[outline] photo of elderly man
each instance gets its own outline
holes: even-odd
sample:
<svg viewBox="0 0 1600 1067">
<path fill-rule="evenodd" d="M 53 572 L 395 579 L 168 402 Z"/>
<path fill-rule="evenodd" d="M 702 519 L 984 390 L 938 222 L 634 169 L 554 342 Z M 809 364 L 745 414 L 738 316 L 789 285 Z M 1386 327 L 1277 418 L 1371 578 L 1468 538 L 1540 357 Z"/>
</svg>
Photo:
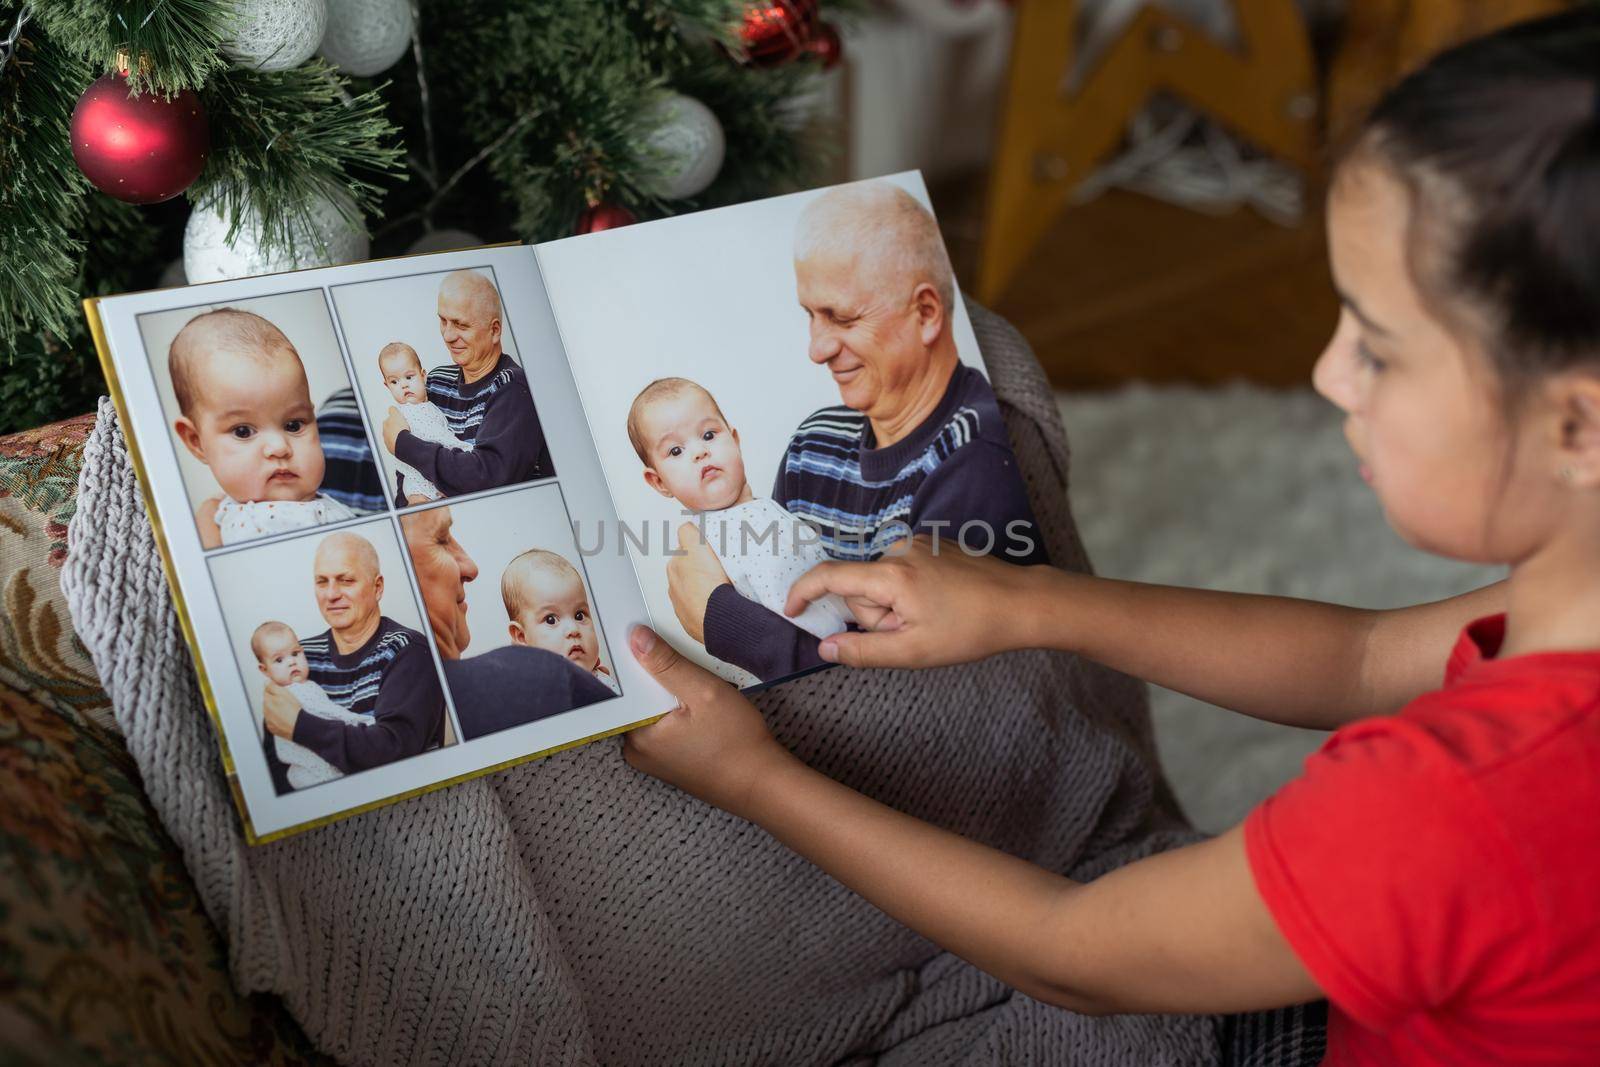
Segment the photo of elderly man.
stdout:
<svg viewBox="0 0 1600 1067">
<path fill-rule="evenodd" d="M 381 427 L 384 446 L 392 456 L 420 473 L 442 496 L 451 497 L 553 476 L 555 472 L 524 369 L 502 348 L 503 306 L 495 282 L 479 271 L 464 269 L 445 274 L 437 290 L 438 330 L 450 362 L 426 373 L 427 400 L 442 410 L 456 446 L 429 441 L 412 432 L 402 408 L 391 404 Z M 404 473 L 394 473 L 394 501 L 398 508 L 409 503 Z M 358 364 L 366 362 L 371 375 L 380 375 L 376 351 L 357 355 Z M 391 338 L 421 348 L 420 339 Z"/>
<path fill-rule="evenodd" d="M 306 712 L 290 689 L 267 679 L 263 699 L 264 751 L 276 790 L 281 794 L 292 788 L 273 738 L 283 738 L 312 751 L 343 775 L 384 765 L 437 747 L 443 742 L 446 713 L 443 691 L 424 635 L 385 616 L 380 609 L 386 586 L 378 553 L 371 541 L 356 532 L 342 531 L 324 537 L 316 547 L 309 579 L 317 610 L 329 628 L 300 642 L 310 680 L 340 708 L 369 721 L 357 723 Z M 405 577 L 400 575 L 400 595 L 406 595 Z"/>
<path fill-rule="evenodd" d="M 982 372 L 960 361 L 952 329 L 955 283 L 949 259 L 932 213 L 902 187 L 876 180 L 839 187 L 808 203 L 798 223 L 794 252 L 795 293 L 810 323 L 809 360 L 831 377 L 841 403 L 814 412 L 794 430 L 774 477 L 771 499 L 818 530 L 827 556 L 844 560 L 876 560 L 909 533 L 934 532 L 954 551 L 957 536 L 971 551 L 990 552 L 1017 564 L 1044 562 L 1043 547 L 994 392 Z M 765 682 L 821 665 L 817 638 L 778 613 L 739 595 L 711 549 L 687 522 L 678 530 L 681 554 L 668 562 L 669 589 L 675 613 L 685 630 L 717 658 L 745 669 Z"/>
<path fill-rule="evenodd" d="M 411 560 L 460 725 L 464 742 L 614 697 L 615 693 L 590 670 L 558 653 L 523 644 L 507 644 L 470 657 L 465 653 L 474 636 L 468 621 L 468 585 L 480 577 L 480 566 L 459 539 L 452 507 L 440 506 L 402 516 L 405 546 Z M 505 618 L 474 621 L 491 635 L 506 628 Z M 488 580 L 498 588 L 501 575 L 491 574 Z M 491 499 L 496 502 L 521 494 L 509 494 Z"/>
</svg>

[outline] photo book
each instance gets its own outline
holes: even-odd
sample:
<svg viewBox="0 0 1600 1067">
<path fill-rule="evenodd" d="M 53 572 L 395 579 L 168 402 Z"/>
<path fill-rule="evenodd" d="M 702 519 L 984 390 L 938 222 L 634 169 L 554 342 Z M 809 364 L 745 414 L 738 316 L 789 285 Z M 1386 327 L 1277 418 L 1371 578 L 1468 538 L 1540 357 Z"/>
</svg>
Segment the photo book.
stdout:
<svg viewBox="0 0 1600 1067">
<path fill-rule="evenodd" d="M 877 560 L 913 532 L 941 534 L 966 550 L 1042 559 L 1021 479 L 919 174 L 907 173 L 529 246 L 490 246 L 96 299 L 85 303 L 248 840 L 254 844 L 650 722 L 675 702 L 629 654 L 629 630 L 646 623 L 686 655 L 742 688 L 773 684 L 823 666 L 817 644 L 831 633 L 874 624 L 869 606 L 829 596 L 787 614 L 789 586 L 822 560 Z"/>
</svg>

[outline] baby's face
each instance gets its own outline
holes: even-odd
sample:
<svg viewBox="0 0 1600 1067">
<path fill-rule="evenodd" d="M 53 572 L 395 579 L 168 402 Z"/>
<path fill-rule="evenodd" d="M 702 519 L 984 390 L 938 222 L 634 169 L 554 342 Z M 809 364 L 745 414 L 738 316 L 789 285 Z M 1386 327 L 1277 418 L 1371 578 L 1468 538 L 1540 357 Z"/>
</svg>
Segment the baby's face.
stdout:
<svg viewBox="0 0 1600 1067">
<path fill-rule="evenodd" d="M 509 627 L 513 642 L 554 652 L 571 660 L 587 671 L 593 671 L 599 662 L 598 638 L 581 579 L 574 573 L 563 573 L 540 567 L 523 577 L 523 607 Z"/>
<path fill-rule="evenodd" d="M 266 677 L 279 686 L 287 686 L 305 681 L 309 676 L 309 670 L 305 654 L 297 638 L 288 633 L 275 633 L 261 640 L 261 655 L 257 666 Z"/>
<path fill-rule="evenodd" d="M 736 433 L 728 427 L 709 396 L 699 389 L 686 389 L 678 394 L 656 399 L 641 412 L 639 427 L 648 446 L 649 465 L 645 478 L 651 486 L 694 512 L 722 510 L 735 504 L 745 488 L 746 475 Z"/>
<path fill-rule="evenodd" d="M 403 405 L 427 402 L 426 376 L 419 362 L 407 354 L 401 353 L 380 360 L 380 366 L 386 387 L 397 404 Z"/>
<path fill-rule="evenodd" d="M 264 362 L 238 353 L 216 352 L 205 359 L 195 382 L 196 405 L 193 417 L 180 418 L 175 428 L 189 450 L 208 467 L 226 495 L 239 502 L 312 500 L 324 476 L 324 460 L 305 372 L 295 352 L 276 348 Z"/>
</svg>

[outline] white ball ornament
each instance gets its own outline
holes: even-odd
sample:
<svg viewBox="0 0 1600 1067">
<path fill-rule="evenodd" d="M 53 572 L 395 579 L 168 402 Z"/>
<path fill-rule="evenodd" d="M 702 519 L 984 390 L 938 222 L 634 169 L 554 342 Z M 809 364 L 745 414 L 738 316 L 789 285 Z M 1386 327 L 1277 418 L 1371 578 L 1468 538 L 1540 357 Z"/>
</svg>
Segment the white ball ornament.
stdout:
<svg viewBox="0 0 1600 1067">
<path fill-rule="evenodd" d="M 227 215 L 213 202 L 194 208 L 185 227 L 183 265 L 185 274 L 191 284 L 353 262 L 367 258 L 371 242 L 364 229 L 352 229 L 333 200 L 321 196 L 310 206 L 311 222 L 298 224 L 294 253 L 279 248 L 269 254 L 261 249 L 258 218 L 249 211 L 231 245 L 227 240 L 229 225 Z"/>
<path fill-rule="evenodd" d="M 262 71 L 279 71 L 299 66 L 315 54 L 322 40 L 328 16 L 327 0 L 235 0 L 230 39 L 223 43 L 223 51 L 235 61 L 236 65 Z"/>
<path fill-rule="evenodd" d="M 322 56 L 346 74 L 359 77 L 371 77 L 395 65 L 410 45 L 413 29 L 413 12 L 409 0 L 328 0 L 328 20 L 319 51 Z"/>
<path fill-rule="evenodd" d="M 654 128 L 646 138 L 646 144 L 663 158 L 661 169 L 649 182 L 649 191 L 665 199 L 674 200 L 696 196 L 711 185 L 722 167 L 726 146 L 723 128 L 711 109 L 696 99 L 676 92 L 667 92 L 652 109 Z"/>
<path fill-rule="evenodd" d="M 468 231 L 447 228 L 432 230 L 425 234 L 410 245 L 407 251 L 411 254 L 421 254 L 477 247 L 484 244 L 483 240 Z"/>
</svg>

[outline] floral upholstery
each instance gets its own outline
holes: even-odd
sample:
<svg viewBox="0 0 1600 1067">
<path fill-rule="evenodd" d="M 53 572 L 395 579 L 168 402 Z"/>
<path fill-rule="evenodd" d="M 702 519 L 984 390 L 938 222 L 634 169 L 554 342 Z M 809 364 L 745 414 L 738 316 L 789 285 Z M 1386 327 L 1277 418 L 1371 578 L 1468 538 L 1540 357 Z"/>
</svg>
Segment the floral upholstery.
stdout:
<svg viewBox="0 0 1600 1067">
<path fill-rule="evenodd" d="M 59 1064 L 322 1064 L 331 1062 L 312 1047 L 276 997 L 237 995 L 228 978 L 225 946 L 203 910 L 177 848 L 143 794 L 135 764 L 125 750 L 87 653 L 73 632 L 56 576 L 65 553 L 82 447 L 94 420 L 87 416 L 0 440 L 0 880 L 0 1061 Z"/>
</svg>

